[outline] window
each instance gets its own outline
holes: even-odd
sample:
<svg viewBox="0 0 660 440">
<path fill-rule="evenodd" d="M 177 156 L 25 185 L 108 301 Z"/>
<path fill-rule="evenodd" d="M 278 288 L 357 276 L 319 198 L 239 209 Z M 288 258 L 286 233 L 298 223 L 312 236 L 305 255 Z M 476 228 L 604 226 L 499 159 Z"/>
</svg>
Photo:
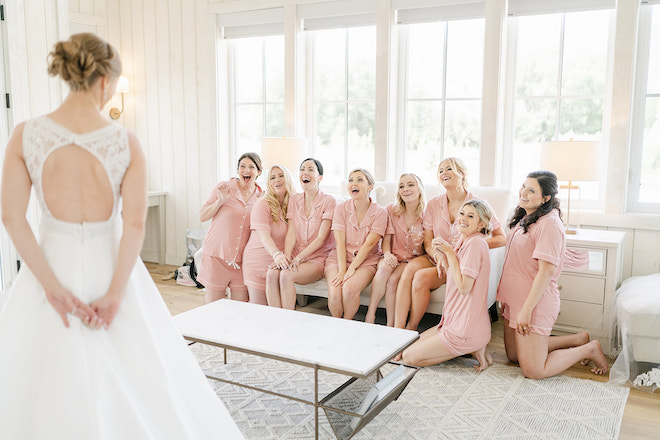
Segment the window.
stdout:
<svg viewBox="0 0 660 440">
<path fill-rule="evenodd" d="M 404 25 L 400 27 L 401 57 L 407 61 L 400 65 L 400 75 L 404 78 L 403 115 L 403 127 L 399 143 L 405 145 L 405 157 L 400 172 L 416 172 L 428 185 L 437 181 L 436 170 L 442 157 L 457 156 L 464 160 L 470 172 L 470 184 L 477 185 L 479 178 L 481 131 L 481 104 L 483 76 L 484 19 L 464 20 Z"/>
<path fill-rule="evenodd" d="M 638 59 L 635 98 L 630 180 L 631 184 L 630 207 L 631 211 L 646 212 L 656 212 L 660 206 L 660 5 L 641 7 L 638 44 Z"/>
<path fill-rule="evenodd" d="M 234 120 L 230 127 L 235 146 L 236 158 L 247 151 L 261 153 L 261 142 L 263 137 L 279 137 L 284 135 L 284 36 L 274 36 L 243 38 L 228 40 L 230 63 L 230 105 L 233 109 Z"/>
<path fill-rule="evenodd" d="M 503 174 L 511 187 L 517 189 L 528 173 L 540 168 L 540 145 L 542 141 L 559 140 L 601 140 L 604 124 L 606 95 L 609 67 L 609 37 L 612 19 L 611 10 L 593 11 L 516 17 L 510 18 L 510 36 L 508 76 L 511 82 L 508 92 L 506 143 L 509 147 L 510 170 L 506 170 Z M 599 200 L 599 191 L 604 191 L 604 186 L 597 182 L 586 182 L 581 185 L 581 199 Z M 605 165 L 604 153 L 601 159 Z"/>
<path fill-rule="evenodd" d="M 313 105 L 312 127 L 313 153 L 324 165 L 324 184 L 337 185 L 348 178 L 348 171 L 359 166 L 374 173 L 375 82 L 376 52 L 376 30 L 374 26 L 357 27 L 310 31 L 308 35 L 313 54 L 311 76 L 308 80 L 312 87 Z"/>
</svg>

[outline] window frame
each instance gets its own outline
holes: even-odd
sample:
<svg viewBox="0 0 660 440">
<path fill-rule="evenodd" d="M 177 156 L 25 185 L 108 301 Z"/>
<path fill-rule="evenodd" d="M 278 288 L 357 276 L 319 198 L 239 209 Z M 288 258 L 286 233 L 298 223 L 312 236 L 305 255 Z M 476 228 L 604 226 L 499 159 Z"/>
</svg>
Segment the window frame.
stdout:
<svg viewBox="0 0 660 440">
<path fill-rule="evenodd" d="M 417 24 L 427 24 L 432 21 L 406 23 L 398 28 L 398 83 L 396 122 L 396 142 L 394 146 L 396 153 L 395 175 L 398 176 L 403 173 L 411 171 L 407 158 L 407 128 L 408 106 L 409 102 L 441 102 L 442 114 L 440 131 L 441 135 L 441 157 L 445 157 L 446 125 L 447 117 L 446 110 L 448 102 L 479 102 L 480 108 L 478 133 L 481 137 L 483 125 L 482 113 L 484 96 L 483 87 L 483 73 L 484 61 L 482 57 L 482 66 L 480 94 L 478 97 L 447 97 L 447 73 L 448 67 L 447 60 L 450 29 L 450 23 L 468 20 L 485 20 L 485 17 L 472 15 L 467 17 L 431 20 L 436 24 L 444 23 L 444 35 L 442 52 L 443 62 L 443 80 L 441 86 L 441 98 L 408 98 L 409 64 L 410 26 Z M 480 150 L 479 169 L 470 169 L 471 181 L 480 180 L 481 156 Z M 434 180 L 433 182 L 424 182 L 428 184 L 438 183 Z M 485 34 L 485 22 L 484 24 L 484 36 Z"/>
<path fill-rule="evenodd" d="M 640 5 L 638 25 L 636 63 L 635 68 L 630 142 L 627 197 L 626 210 L 631 213 L 648 214 L 657 214 L 660 210 L 660 203 L 646 202 L 640 202 L 641 171 L 644 145 L 644 133 L 646 106 L 646 101 L 649 96 L 648 89 L 648 81 L 653 12 L 660 14 L 660 4 L 656 3 L 654 12 L 654 3 Z M 653 94 L 653 97 L 660 97 L 660 94 Z"/>
<path fill-rule="evenodd" d="M 341 29 L 345 31 L 344 70 L 346 81 L 345 95 L 342 101 L 320 101 L 324 102 L 330 102 L 343 103 L 345 111 L 343 126 L 344 131 L 343 150 L 343 161 L 342 166 L 344 171 L 342 175 L 338 176 L 338 182 L 334 182 L 326 175 L 324 179 L 324 189 L 340 194 L 348 176 L 348 172 L 359 165 L 351 167 L 348 162 L 349 136 L 349 115 L 348 108 L 351 103 L 373 102 L 374 110 L 374 135 L 376 130 L 375 113 L 377 100 L 375 94 L 373 101 L 362 99 L 350 100 L 348 96 L 349 56 L 350 38 L 348 33 L 350 28 L 375 26 L 376 23 L 356 26 L 337 26 L 330 28 L 322 28 L 304 31 L 304 36 L 306 55 L 306 71 L 305 75 L 307 100 L 305 108 L 306 129 L 310 156 L 317 157 L 319 147 L 316 142 L 317 124 L 317 107 L 315 79 L 316 55 L 316 32 L 332 29 Z M 377 151 L 374 137 L 373 151 L 375 164 Z M 375 173 L 374 169 L 369 172 Z"/>
<path fill-rule="evenodd" d="M 519 19 L 531 15 L 562 15 L 559 54 L 557 90 L 556 95 L 552 99 L 556 100 L 555 128 L 552 140 L 567 140 L 558 138 L 560 128 L 561 106 L 562 100 L 567 99 L 593 98 L 595 95 L 562 95 L 562 76 L 564 60 L 566 14 L 584 12 L 582 9 L 543 13 L 510 16 L 507 25 L 507 61 L 505 74 L 505 103 L 503 115 L 504 125 L 503 129 L 502 164 L 501 185 L 517 192 L 520 182 L 513 182 L 514 141 L 515 121 L 515 109 L 518 99 L 549 99 L 549 96 L 537 97 L 517 97 L 516 90 L 517 45 L 519 40 Z M 610 9 L 607 50 L 604 92 L 602 96 L 603 104 L 603 113 L 601 119 L 601 135 L 598 141 L 601 145 L 601 169 L 606 170 L 609 145 L 610 111 L 612 96 L 612 80 L 614 56 L 614 47 L 616 16 L 616 9 Z M 608 173 L 602 172 L 599 182 L 598 199 L 582 199 L 576 208 L 604 210 L 606 202 Z M 603 7 L 592 9 L 596 11 L 609 8 Z"/>
</svg>

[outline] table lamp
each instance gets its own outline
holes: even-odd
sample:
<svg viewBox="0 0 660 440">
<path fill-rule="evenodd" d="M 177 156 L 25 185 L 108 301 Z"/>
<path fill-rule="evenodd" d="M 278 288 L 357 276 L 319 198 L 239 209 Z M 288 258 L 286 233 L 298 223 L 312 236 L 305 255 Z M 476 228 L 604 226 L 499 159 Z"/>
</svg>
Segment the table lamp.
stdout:
<svg viewBox="0 0 660 440">
<path fill-rule="evenodd" d="M 265 169 L 277 164 L 287 167 L 293 176 L 297 176 L 297 172 L 301 163 L 307 156 L 307 140 L 302 138 L 291 138 L 283 137 L 279 138 L 271 137 L 262 138 L 262 159 Z"/>
<path fill-rule="evenodd" d="M 575 234 L 577 230 L 570 227 L 570 216 L 571 190 L 580 188 L 572 183 L 575 181 L 591 181 L 598 180 L 600 160 L 599 159 L 599 142 L 593 141 L 575 141 L 571 139 L 567 141 L 546 141 L 541 144 L 541 167 L 556 174 L 558 181 L 567 181 L 568 185 L 561 185 L 560 188 L 568 190 L 568 197 L 566 215 L 566 234 Z"/>
</svg>

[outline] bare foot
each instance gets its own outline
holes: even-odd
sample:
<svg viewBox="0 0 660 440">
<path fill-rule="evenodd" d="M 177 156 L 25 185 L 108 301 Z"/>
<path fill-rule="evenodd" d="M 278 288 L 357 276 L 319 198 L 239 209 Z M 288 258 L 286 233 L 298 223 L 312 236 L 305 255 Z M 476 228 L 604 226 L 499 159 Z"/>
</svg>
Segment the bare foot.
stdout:
<svg viewBox="0 0 660 440">
<path fill-rule="evenodd" d="M 480 349 L 472 353 L 474 357 L 480 364 L 473 367 L 478 371 L 483 371 L 493 364 L 493 358 L 491 353 L 487 350 L 485 346 Z"/>
<path fill-rule="evenodd" d="M 399 353 L 399 354 L 395 356 L 392 360 L 393 362 L 397 362 L 401 361 L 402 357 L 402 353 Z"/>
<path fill-rule="evenodd" d="M 371 314 L 372 313 L 367 313 L 365 316 L 365 323 L 375 324 L 375 313 Z"/>
<path fill-rule="evenodd" d="M 600 375 L 604 375 L 608 370 L 609 366 L 608 361 L 603 352 L 600 344 L 598 340 L 594 340 L 588 343 L 591 347 L 591 353 L 589 359 L 595 363 L 595 366 L 591 370 L 592 372 Z"/>
<path fill-rule="evenodd" d="M 577 342 L 575 346 L 579 346 L 584 345 L 590 342 L 590 337 L 588 333 L 586 332 L 580 332 L 575 335 L 576 341 Z M 588 365 L 591 361 L 588 359 L 584 359 L 579 363 L 584 366 Z"/>
</svg>

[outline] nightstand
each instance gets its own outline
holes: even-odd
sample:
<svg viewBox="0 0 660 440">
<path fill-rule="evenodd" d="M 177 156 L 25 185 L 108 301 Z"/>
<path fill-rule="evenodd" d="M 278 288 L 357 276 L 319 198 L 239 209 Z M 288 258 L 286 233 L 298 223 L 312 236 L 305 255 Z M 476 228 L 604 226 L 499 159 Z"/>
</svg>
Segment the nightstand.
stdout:
<svg viewBox="0 0 660 440">
<path fill-rule="evenodd" d="M 558 281 L 561 303 L 560 311 L 554 327 L 554 331 L 561 332 L 574 333 L 584 330 L 589 331 L 592 339 L 598 339 L 606 352 L 611 352 L 611 342 L 607 331 L 603 327 L 602 319 L 607 305 L 622 282 L 622 264 L 623 242 L 626 232 L 601 230 L 579 229 L 576 235 L 566 235 L 566 246 L 582 256 L 582 260 L 579 268 L 572 268 L 564 267 Z"/>
</svg>

